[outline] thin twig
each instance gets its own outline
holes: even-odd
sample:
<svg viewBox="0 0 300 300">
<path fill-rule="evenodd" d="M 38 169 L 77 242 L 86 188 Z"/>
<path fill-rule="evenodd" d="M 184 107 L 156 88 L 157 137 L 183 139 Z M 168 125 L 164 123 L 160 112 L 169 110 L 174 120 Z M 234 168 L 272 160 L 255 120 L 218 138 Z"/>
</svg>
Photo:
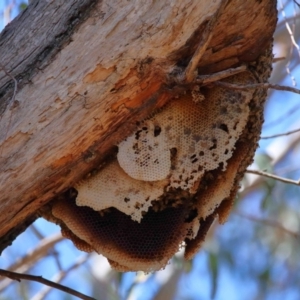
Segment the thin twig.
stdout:
<svg viewBox="0 0 300 300">
<path fill-rule="evenodd" d="M 269 89 L 269 88 L 277 90 L 293 92 L 293 93 L 300 94 L 300 90 L 292 87 L 278 85 L 276 84 L 265 83 L 261 83 L 245 85 L 241 85 L 229 83 L 227 82 L 215 81 L 213 84 L 221 86 L 232 89 L 241 90 L 255 89 L 260 88 Z"/>
<path fill-rule="evenodd" d="M 276 63 L 280 61 L 282 61 L 286 59 L 286 57 L 274 57 L 272 61 L 272 63 Z"/>
<path fill-rule="evenodd" d="M 37 276 L 33 275 L 18 273 L 0 269 L 0 276 L 8 277 L 9 278 L 20 282 L 22 280 L 26 280 L 38 282 L 62 291 L 72 295 L 84 300 L 96 300 L 96 299 L 83 294 L 75 290 L 57 283 L 51 281 L 46 279 L 41 276 Z"/>
<path fill-rule="evenodd" d="M 272 174 L 263 171 L 255 170 L 246 170 L 246 173 L 249 173 L 259 175 L 270 178 L 286 183 L 295 185 L 299 186 L 300 184 L 300 180 L 293 180 L 282 177 Z"/>
<path fill-rule="evenodd" d="M 297 51 L 299 54 L 300 57 L 300 48 L 295 39 L 294 34 L 294 33 L 291 28 L 288 22 L 285 22 L 286 28 L 290 36 L 290 40 L 291 38 L 292 43 L 297 50 Z M 285 12 L 282 5 L 281 9 L 282 7 L 282 14 L 284 18 L 285 20 L 286 18 Z"/>
<path fill-rule="evenodd" d="M 296 42 L 294 36 L 294 34 L 289 24 L 289 22 L 286 15 L 282 1 L 278 1 L 279 7 L 281 11 L 281 15 L 282 14 L 285 26 L 290 37 L 289 57 L 289 59 L 286 64 L 286 71 L 289 76 L 290 76 L 293 86 L 296 86 L 296 80 L 294 76 L 292 74 L 290 66 L 293 53 L 293 46 L 295 47 L 300 57 L 299 47 Z M 295 19 L 293 18 L 294 21 L 295 23 Z"/>
<path fill-rule="evenodd" d="M 10 266 L 8 270 L 11 271 L 16 271 L 23 272 L 24 270 L 23 268 L 27 269 L 38 261 L 38 260 L 46 255 L 48 251 L 58 243 L 64 240 L 60 232 L 53 235 L 48 237 L 47 237 L 40 242 L 34 249 L 30 251 L 23 257 L 18 261 L 11 266 Z"/>
<path fill-rule="evenodd" d="M 52 282 L 58 283 L 62 281 L 69 273 L 79 267 L 83 264 L 90 258 L 90 254 L 86 255 L 79 257 L 73 265 L 66 270 L 64 271 L 62 270 L 51 279 Z M 47 286 L 31 298 L 31 300 L 40 300 L 45 299 L 46 295 L 51 291 L 52 287 Z"/>
<path fill-rule="evenodd" d="M 29 270 L 37 261 L 46 256 L 49 251 L 49 249 L 53 248 L 56 244 L 60 242 L 64 239 L 60 233 L 47 238 L 43 239 L 34 249 L 30 251 L 23 257 L 16 262 L 8 268 L 8 271 L 15 272 L 13 271 L 21 272 L 25 272 Z M 0 284 L 0 292 L 2 291 L 12 283 L 9 279 L 5 278 L 7 279 L 1 281 Z"/>
<path fill-rule="evenodd" d="M 261 137 L 261 139 L 270 139 L 279 137 L 284 136 L 285 136 L 296 133 L 300 131 L 300 128 L 299 128 L 295 130 L 294 130 L 279 134 L 277 134 L 269 136 Z"/>
<path fill-rule="evenodd" d="M 230 68 L 223 71 L 218 72 L 213 74 L 205 75 L 200 75 L 196 78 L 195 82 L 200 85 L 205 85 L 222 79 L 238 74 L 247 70 L 247 66 L 246 65 L 242 65 L 236 68 Z"/>
<path fill-rule="evenodd" d="M 202 35 L 201 40 L 198 46 L 185 71 L 185 77 L 184 79 L 186 83 L 190 83 L 194 80 L 195 76 L 195 72 L 197 68 L 197 66 L 199 62 L 206 50 L 209 43 L 210 42 L 213 35 L 213 30 L 216 25 L 218 20 L 220 16 L 224 10 L 227 4 L 228 0 L 223 0 L 220 5 L 217 11 L 211 18 L 206 26 Z"/>
<path fill-rule="evenodd" d="M 53 257 L 56 263 L 59 270 L 62 271 L 62 269 L 63 269 L 59 259 L 59 254 L 54 247 L 51 247 L 49 250 L 49 252 Z M 34 224 L 33 223 L 30 227 L 30 228 L 37 237 L 37 238 L 41 240 L 45 239 L 44 235 L 38 230 Z"/>
<path fill-rule="evenodd" d="M 259 218 L 255 216 L 246 214 L 239 212 L 234 212 L 235 214 L 239 216 L 247 219 L 251 221 L 257 222 L 270 226 L 275 227 L 293 236 L 294 238 L 299 239 L 300 237 L 298 233 L 290 230 L 285 227 L 280 223 L 274 220 Z"/>
<path fill-rule="evenodd" d="M 299 145 L 300 140 L 300 136 L 298 135 L 291 135 L 290 137 L 284 145 L 279 150 L 274 153 L 274 157 L 272 154 L 272 160 L 271 165 L 274 169 L 286 156 L 288 152 L 289 152 Z M 257 176 L 255 180 L 248 186 L 240 192 L 241 197 L 243 197 L 250 193 L 250 192 L 255 190 L 263 181 L 263 176 Z"/>
<path fill-rule="evenodd" d="M 31 230 L 34 234 L 39 240 L 43 240 L 45 237 L 38 229 L 33 223 L 30 227 Z"/>
</svg>

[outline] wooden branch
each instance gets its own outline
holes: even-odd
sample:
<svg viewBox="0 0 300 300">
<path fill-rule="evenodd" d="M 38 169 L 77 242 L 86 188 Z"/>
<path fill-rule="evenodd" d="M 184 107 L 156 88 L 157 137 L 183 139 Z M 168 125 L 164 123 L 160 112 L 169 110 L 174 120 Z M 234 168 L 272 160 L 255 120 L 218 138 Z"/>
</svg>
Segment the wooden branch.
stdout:
<svg viewBox="0 0 300 300">
<path fill-rule="evenodd" d="M 300 180 L 293 180 L 282 177 L 272 174 L 263 171 L 255 170 L 247 170 L 246 173 L 249 173 L 259 175 L 279 181 L 289 184 L 293 184 L 299 186 L 300 184 Z"/>
<path fill-rule="evenodd" d="M 54 259 L 56 263 L 58 270 L 62 271 L 61 270 L 63 269 L 59 258 L 59 252 L 54 248 L 56 247 L 53 247 L 49 249 L 49 253 Z M 33 223 L 30 227 L 31 231 L 36 235 L 39 240 L 42 240 L 47 239 L 37 228 Z M 42 244 L 42 241 L 41 242 Z"/>
<path fill-rule="evenodd" d="M 7 271 L 13 272 L 17 271 L 22 273 L 28 271 L 37 261 L 46 256 L 51 249 L 58 243 L 64 239 L 61 235 L 62 234 L 56 234 L 56 235 L 46 238 L 39 243 L 33 250 L 28 253 L 23 257 L 19 259 L 12 265 L 8 268 L 7 267 Z M 11 282 L 10 280 L 3 280 L 0 284 L 0 292 L 4 290 L 7 286 L 8 287 Z"/>
<path fill-rule="evenodd" d="M 273 169 L 280 164 L 287 154 L 298 146 L 300 141 L 300 137 L 296 135 L 295 136 L 291 136 L 280 150 L 281 151 L 276 151 L 275 156 L 272 156 L 272 160 L 271 165 Z M 242 190 L 239 194 L 239 198 L 243 198 L 247 195 L 253 191 L 262 183 L 264 179 L 263 176 L 257 176 L 255 180 L 248 186 Z"/>
<path fill-rule="evenodd" d="M 286 59 L 286 57 L 274 57 L 273 59 L 273 63 L 276 63 L 282 61 Z"/>
<path fill-rule="evenodd" d="M 220 86 L 221 86 L 232 89 L 241 90 L 258 89 L 256 88 L 273 89 L 283 91 L 288 91 L 293 93 L 300 94 L 300 89 L 295 88 L 293 87 L 283 86 L 275 84 L 265 83 L 252 84 L 246 85 L 240 85 L 228 83 L 227 82 L 215 81 L 214 84 Z"/>
<path fill-rule="evenodd" d="M 0 70 L 0 171 L 1 193 L 0 206 L 3 213 L 0 218 L 0 250 L 6 247 L 16 234 L 18 227 L 30 217 L 32 222 L 38 209 L 67 189 L 105 160 L 115 146 L 135 129 L 136 123 L 154 113 L 174 97 L 174 91 L 166 85 L 168 76 L 181 61 L 189 62 L 201 41 L 203 29 L 219 8 L 221 1 L 194 0 L 176 0 L 172 6 L 163 1 L 153 2 L 143 0 L 136 3 L 117 0 L 79 0 L 55 1 L 35 1 L 3 30 L 0 36 L 0 62 L 11 76 Z M 257 58 L 271 39 L 276 22 L 276 0 L 269 0 L 258 3 L 254 0 L 242 2 L 233 0 L 228 2 L 217 22 L 212 28 L 213 34 L 198 65 L 200 75 L 224 70 Z M 10 108 L 9 103 L 13 96 L 16 85 L 12 78 L 16 79 L 18 88 L 14 98 L 20 105 Z M 258 14 L 248 14 L 254 7 Z M 234 27 L 230 24 L 233 18 L 237 21 Z M 239 35 L 238 43 L 231 39 Z"/>
<path fill-rule="evenodd" d="M 27 274 L 23 274 L 4 270 L 0 268 L 0 276 L 8 277 L 9 278 L 16 281 L 27 280 L 38 282 L 43 284 L 54 288 L 60 290 L 69 294 L 85 300 L 96 300 L 96 299 L 83 294 L 75 290 L 57 283 L 51 281 L 46 279 L 41 276 L 36 276 Z"/>
<path fill-rule="evenodd" d="M 222 0 L 219 7 L 215 13 L 211 18 L 206 26 L 199 44 L 185 71 L 185 75 L 184 82 L 189 83 L 193 81 L 197 74 L 195 74 L 198 65 L 200 60 L 204 54 L 212 38 L 214 31 L 216 25 L 228 2 L 228 0 Z"/>
<path fill-rule="evenodd" d="M 260 138 L 262 139 L 270 139 L 280 137 L 285 136 L 296 133 L 300 131 L 300 128 L 297 129 L 293 130 L 292 130 L 284 133 L 271 135 L 269 136 L 264 136 Z"/>
<path fill-rule="evenodd" d="M 58 233 L 54 235 L 46 238 L 41 241 L 35 248 L 19 260 L 14 263 L 14 264 L 7 269 L 10 271 L 15 271 L 22 272 L 26 271 L 40 259 L 47 255 L 47 254 L 56 244 L 60 242 L 64 239 L 60 233 Z"/>
<path fill-rule="evenodd" d="M 90 257 L 90 255 L 85 255 L 80 257 L 79 257 L 73 265 L 66 270 L 65 271 L 61 270 L 58 274 L 57 273 L 51 281 L 57 283 L 61 282 L 68 274 L 76 269 L 85 263 Z M 50 292 L 52 288 L 51 286 L 47 286 L 31 298 L 31 300 L 41 300 L 45 299 L 46 295 Z"/>
<path fill-rule="evenodd" d="M 206 85 L 210 83 L 213 83 L 217 81 L 243 72 L 247 70 L 247 66 L 246 65 L 242 65 L 236 68 L 230 68 L 223 71 L 218 72 L 210 75 L 200 75 L 196 77 L 195 83 L 196 83 L 203 86 L 204 85 Z"/>
</svg>

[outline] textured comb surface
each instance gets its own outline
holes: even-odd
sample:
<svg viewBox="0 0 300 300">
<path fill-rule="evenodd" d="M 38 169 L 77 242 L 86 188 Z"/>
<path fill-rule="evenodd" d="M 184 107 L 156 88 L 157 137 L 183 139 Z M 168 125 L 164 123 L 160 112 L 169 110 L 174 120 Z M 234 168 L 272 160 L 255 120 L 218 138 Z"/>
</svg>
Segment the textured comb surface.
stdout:
<svg viewBox="0 0 300 300">
<path fill-rule="evenodd" d="M 130 177 L 122 170 L 116 161 L 110 164 L 100 172 L 81 183 L 76 187 L 79 192 L 76 200 L 77 206 L 86 206 L 90 207 L 96 211 L 100 211 L 110 207 L 115 207 L 120 211 L 130 216 L 134 220 L 140 222 L 143 212 L 147 212 L 151 202 L 163 194 L 164 187 L 167 183 L 167 181 L 152 182 L 146 182 L 137 180 Z"/>
<path fill-rule="evenodd" d="M 171 169 L 171 165 L 170 142 L 167 137 L 166 128 L 160 126 L 160 122 L 155 122 L 155 120 L 148 120 L 131 136 L 119 144 L 118 161 L 123 170 L 131 177 L 138 180 L 147 181 L 155 181 L 165 179 L 170 173 Z"/>
<path fill-rule="evenodd" d="M 206 97 L 211 100 L 198 103 L 192 101 L 190 95 L 174 100 L 162 111 L 142 124 L 135 132 L 120 144 L 116 162 L 111 163 L 100 172 L 74 187 L 78 190 L 77 205 L 90 207 L 97 211 L 110 207 L 114 207 L 128 215 L 134 220 L 141 221 L 143 211 L 147 212 L 153 201 L 159 200 L 166 190 L 175 189 L 187 190 L 191 195 L 196 192 L 203 174 L 207 171 L 213 170 L 222 165 L 223 172 L 226 168 L 227 161 L 232 155 L 234 146 L 246 123 L 249 111 L 248 105 L 252 94 L 248 92 L 233 92 L 226 89 L 216 88 L 207 91 Z M 220 198 L 228 195 L 224 192 Z"/>
<path fill-rule="evenodd" d="M 160 113 L 156 115 L 149 121 L 159 125 L 165 135 L 165 139 L 170 151 L 176 148 L 176 153 L 171 174 L 169 187 L 180 188 L 183 190 L 187 190 L 191 193 L 195 193 L 202 175 L 207 171 L 215 169 L 222 163 L 224 171 L 226 168 L 226 161 L 231 157 L 234 146 L 246 123 L 249 111 L 247 105 L 251 98 L 251 93 L 230 93 L 224 89 L 213 89 L 208 91 L 208 98 L 211 102 L 204 101 L 196 104 L 187 97 L 179 101 L 175 100 L 164 110 Z M 135 164 L 128 164 L 125 173 L 129 169 L 135 169 Z M 119 153 L 122 152 L 123 143 L 119 148 Z M 142 172 L 148 173 L 147 167 Z M 149 149 L 149 157 L 152 153 Z M 161 169 L 158 163 L 157 169 Z M 120 162 L 120 158 L 118 155 L 118 161 Z M 137 153 L 137 161 L 139 156 Z"/>
</svg>

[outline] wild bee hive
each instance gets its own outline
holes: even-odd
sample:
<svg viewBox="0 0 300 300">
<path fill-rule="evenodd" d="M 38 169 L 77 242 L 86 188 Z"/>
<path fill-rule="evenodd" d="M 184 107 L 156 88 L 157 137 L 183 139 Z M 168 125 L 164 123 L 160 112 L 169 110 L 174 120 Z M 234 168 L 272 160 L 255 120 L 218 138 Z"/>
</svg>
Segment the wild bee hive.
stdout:
<svg viewBox="0 0 300 300">
<path fill-rule="evenodd" d="M 180 247 L 185 247 L 185 258 L 191 258 L 198 251 L 213 220 L 218 217 L 220 222 L 224 222 L 232 205 L 242 175 L 247 165 L 251 162 L 260 132 L 263 104 L 266 94 L 264 90 L 233 90 L 226 87 L 213 86 L 201 88 L 201 101 L 196 101 L 191 90 L 170 100 L 166 106 L 150 118 L 143 121 L 133 133 L 118 144 L 118 152 L 115 158 L 99 170 L 76 185 L 72 196 L 53 202 L 52 215 L 61 226 L 65 236 L 73 240 L 78 248 L 87 251 L 95 251 L 106 256 L 113 267 L 120 271 L 154 271 L 163 268 Z M 242 85 L 248 85 L 265 79 L 269 76 L 271 56 L 269 50 L 267 56 L 263 56 L 247 71 L 229 78 L 223 81 Z"/>
</svg>

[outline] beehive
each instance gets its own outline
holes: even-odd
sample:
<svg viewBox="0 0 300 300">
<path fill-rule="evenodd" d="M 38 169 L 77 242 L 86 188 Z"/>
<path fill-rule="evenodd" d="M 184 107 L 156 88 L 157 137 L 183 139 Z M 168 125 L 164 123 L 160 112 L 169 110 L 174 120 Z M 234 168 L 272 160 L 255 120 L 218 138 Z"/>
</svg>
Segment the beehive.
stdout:
<svg viewBox="0 0 300 300">
<path fill-rule="evenodd" d="M 238 188 L 238 183 L 246 167 L 251 161 L 256 147 L 262 121 L 262 111 L 265 94 L 263 90 L 234 90 L 217 86 L 201 88 L 201 101 L 195 101 L 195 89 L 173 99 L 158 113 L 141 123 L 136 131 L 119 143 L 117 157 L 96 173 L 75 186 L 76 192 L 73 196 L 55 201 L 52 207 L 52 214 L 62 228 L 64 235 L 72 240 L 78 248 L 87 251 L 95 251 L 106 256 L 113 267 L 120 271 L 143 271 L 150 272 L 163 268 L 180 247 L 185 247 L 185 257 L 189 259 L 198 251 L 213 220 L 218 216 L 221 223 L 225 221 Z M 254 74 L 248 71 L 225 80 L 238 84 L 250 84 L 258 81 Z M 263 62 L 263 81 L 269 76 L 270 66 L 269 62 Z"/>
</svg>

